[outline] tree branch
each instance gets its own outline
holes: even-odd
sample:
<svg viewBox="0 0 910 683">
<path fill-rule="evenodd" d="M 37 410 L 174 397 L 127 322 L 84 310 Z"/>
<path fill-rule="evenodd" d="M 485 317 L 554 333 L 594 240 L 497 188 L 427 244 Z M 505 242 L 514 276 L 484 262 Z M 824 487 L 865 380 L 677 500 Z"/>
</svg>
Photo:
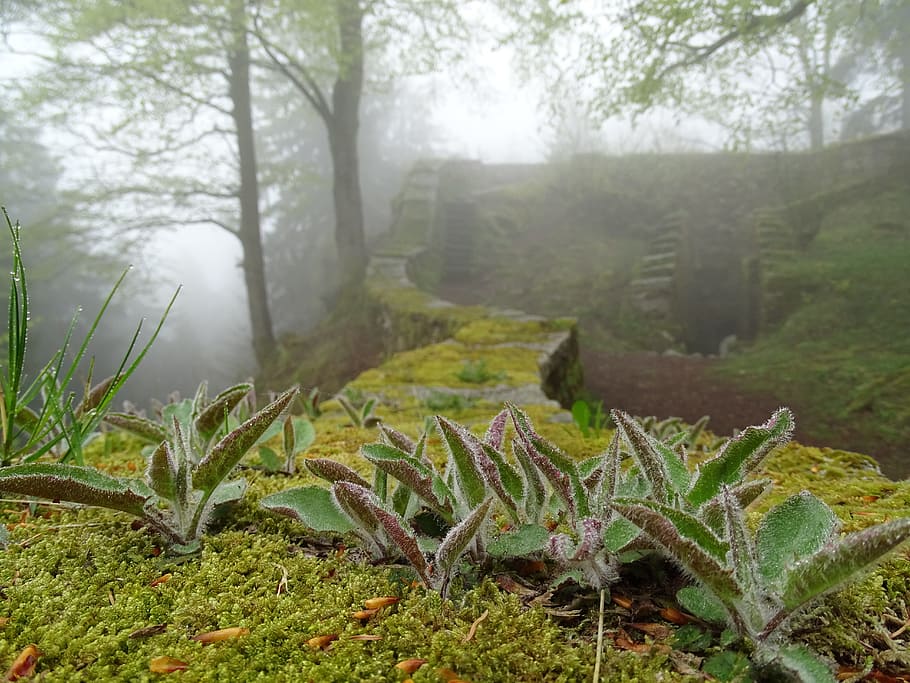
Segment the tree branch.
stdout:
<svg viewBox="0 0 910 683">
<path fill-rule="evenodd" d="M 766 29 L 774 30 L 788 24 L 803 15 L 807 9 L 816 0 L 797 0 L 790 9 L 774 15 L 750 16 L 746 22 L 710 43 L 705 45 L 682 44 L 677 46 L 691 53 L 689 57 L 677 61 L 667 66 L 658 73 L 658 80 L 662 79 L 671 72 L 705 62 L 714 54 L 729 44 L 745 36 L 755 33 L 759 33 Z"/>
<path fill-rule="evenodd" d="M 270 60 L 279 71 L 289 79 L 294 86 L 307 100 L 328 125 L 333 118 L 333 112 L 318 84 L 306 68 L 280 47 L 267 39 L 260 30 L 258 13 L 253 16 L 253 22 L 255 29 L 252 33 L 260 43 Z M 291 71 L 292 67 L 301 74 L 299 78 Z"/>
</svg>

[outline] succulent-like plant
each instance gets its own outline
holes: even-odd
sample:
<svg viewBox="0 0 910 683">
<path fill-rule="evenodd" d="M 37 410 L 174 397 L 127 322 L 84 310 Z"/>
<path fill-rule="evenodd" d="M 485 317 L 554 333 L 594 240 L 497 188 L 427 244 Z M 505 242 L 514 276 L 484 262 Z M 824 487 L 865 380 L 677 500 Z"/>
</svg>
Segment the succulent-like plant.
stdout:
<svg viewBox="0 0 910 683">
<path fill-rule="evenodd" d="M 175 425 L 178 425 L 184 437 L 192 447 L 189 455 L 193 457 L 205 452 L 216 437 L 222 436 L 240 423 L 233 413 L 245 402 L 253 391 L 253 386 L 250 382 L 239 383 L 226 389 L 210 400 L 207 383 L 203 381 L 198 386 L 193 399 L 181 399 L 176 395 L 172 396 L 173 400 L 157 409 L 161 421 L 157 422 L 135 413 L 111 412 L 104 417 L 105 422 L 130 433 L 156 446 L 163 440 L 174 437 Z"/>
<path fill-rule="evenodd" d="M 214 512 L 223 505 L 239 500 L 247 487 L 243 478 L 225 482 L 242 458 L 296 396 L 298 389 L 292 388 L 206 449 L 200 451 L 199 442 L 206 443 L 204 435 L 215 432 L 221 419 L 205 411 L 192 421 L 198 438 L 191 438 L 178 415 L 171 415 L 171 427 L 150 456 L 144 480 L 111 476 L 93 468 L 57 463 L 32 463 L 0 468 L 0 490 L 21 495 L 60 500 L 122 511 L 139 518 L 168 542 L 175 553 L 192 552 L 199 547 L 202 535 Z M 230 401 L 217 398 L 209 406 L 224 405 Z M 147 421 L 135 424 L 161 426 Z"/>
<path fill-rule="evenodd" d="M 694 515 L 651 501 L 627 499 L 614 500 L 614 509 L 644 530 L 648 537 L 699 582 L 697 586 L 685 588 L 677 595 L 682 606 L 708 621 L 722 621 L 755 644 L 757 664 L 775 666 L 802 681 L 834 681 L 828 667 L 805 648 L 787 644 L 783 632 L 789 619 L 826 593 L 857 577 L 910 537 L 910 518 L 896 520 L 840 537 L 836 517 L 825 503 L 808 492 L 797 493 L 769 511 L 763 518 L 754 536 L 746 528 L 742 507 L 729 486 L 722 484 L 719 496 L 725 528 L 720 534 Z"/>
<path fill-rule="evenodd" d="M 351 422 L 355 427 L 362 428 L 367 428 L 376 426 L 380 422 L 380 418 L 376 416 L 374 412 L 377 402 L 375 398 L 367 398 L 363 397 L 360 391 L 348 388 L 343 392 L 335 396 L 336 400 L 348 416 Z"/>
<path fill-rule="evenodd" d="M 833 681 L 829 668 L 806 649 L 788 644 L 783 634 L 789 618 L 817 599 L 863 572 L 910 537 L 910 519 L 897 520 L 840 538 L 837 519 L 826 503 L 807 492 L 796 494 L 766 513 L 754 535 L 747 530 L 743 509 L 771 486 L 768 480 L 745 480 L 776 446 L 789 440 L 794 421 L 788 409 L 779 409 L 765 425 L 747 428 L 691 473 L 686 466 L 683 449 L 675 449 L 645 432 L 643 426 L 617 410 L 613 414 L 649 482 L 649 496 L 614 498 L 612 508 L 643 531 L 647 538 L 698 581 L 698 585 L 682 588 L 677 597 L 686 609 L 707 620 L 723 622 L 756 645 L 755 660 L 760 665 L 771 665 L 802 681 Z"/>
<path fill-rule="evenodd" d="M 64 362 L 77 324 L 78 310 L 65 334 L 59 349 L 30 382 L 26 382 L 25 365 L 27 340 L 31 317 L 26 268 L 22 259 L 19 224 L 13 225 L 4 208 L 3 213 L 11 238 L 13 260 L 8 301 L 7 362 L 0 367 L 0 466 L 34 461 L 49 453 L 61 461 L 83 462 L 83 449 L 98 433 L 98 428 L 114 397 L 137 367 L 155 340 L 177 296 L 175 292 L 150 338 L 130 363 L 141 329 L 141 322 L 137 327 L 115 374 L 92 386 L 93 361 L 89 363 L 88 376 L 81 400 L 77 404 L 75 395 L 69 388 L 85 357 L 89 343 L 113 297 L 125 278 L 129 268 L 123 272 L 113 286 L 68 365 Z"/>
<path fill-rule="evenodd" d="M 709 416 L 705 415 L 692 424 L 688 424 L 678 417 L 671 417 L 661 420 L 655 416 L 635 417 L 645 431 L 661 441 L 682 442 L 689 446 L 693 446 L 709 422 Z"/>
</svg>

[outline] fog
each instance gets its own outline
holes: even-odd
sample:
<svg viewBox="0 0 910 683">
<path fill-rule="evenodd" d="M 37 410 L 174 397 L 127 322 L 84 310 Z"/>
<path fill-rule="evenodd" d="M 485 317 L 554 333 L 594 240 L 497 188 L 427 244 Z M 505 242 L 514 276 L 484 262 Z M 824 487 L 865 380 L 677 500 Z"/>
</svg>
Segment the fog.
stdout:
<svg viewBox="0 0 910 683">
<path fill-rule="evenodd" d="M 578 176 L 578 160 L 595 153 L 625 160 L 656 155 L 742 154 L 743 164 L 771 156 L 816 152 L 910 128 L 910 61 L 906 6 L 900 2 L 862 3 L 863 10 L 817 2 L 791 13 L 772 2 L 757 2 L 746 17 L 711 14 L 707 2 L 687 24 L 660 3 L 616 3 L 423 2 L 352 4 L 339 14 L 316 3 L 241 3 L 240 14 L 190 3 L 167 10 L 147 1 L 118 9 L 58 0 L 46 3 L 0 3 L 0 76 L 7 96 L 0 106 L 0 201 L 22 225 L 36 311 L 30 352 L 33 370 L 53 351 L 77 305 L 84 306 L 82 332 L 122 267 L 134 265 L 93 343 L 99 371 L 110 372 L 140 318 L 148 335 L 178 285 L 182 289 L 159 339 L 121 396 L 141 405 L 208 380 L 214 389 L 257 374 L 285 348 L 282 344 L 316 329 L 362 281 L 369 248 L 390 226 L 393 201 L 417 159 L 471 159 L 487 165 L 531 164 L 554 175 L 536 187 L 560 186 L 566 214 L 553 216 L 552 232 L 577 228 L 585 206 L 623 202 L 646 190 L 653 199 L 628 217 L 640 240 L 707 187 L 697 186 L 698 164 L 679 172 L 670 160 L 645 172 L 618 161 L 595 167 L 600 176 Z M 768 177 L 757 171 L 742 181 L 736 203 L 757 211 L 768 194 Z M 471 186 L 478 194 L 521 184 L 516 176 L 490 171 L 490 184 Z M 733 232 L 744 219 L 737 207 L 717 228 Z M 592 347 L 598 343 L 582 307 L 560 313 L 581 316 Z M 773 201 L 792 204 L 809 196 L 779 192 Z M 811 193 L 830 190 L 813 179 Z"/>
</svg>

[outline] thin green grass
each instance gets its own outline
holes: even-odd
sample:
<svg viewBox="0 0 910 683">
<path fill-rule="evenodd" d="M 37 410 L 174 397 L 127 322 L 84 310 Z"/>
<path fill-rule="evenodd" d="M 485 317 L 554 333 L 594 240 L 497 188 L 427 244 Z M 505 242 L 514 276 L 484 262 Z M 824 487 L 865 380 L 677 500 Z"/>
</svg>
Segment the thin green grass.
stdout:
<svg viewBox="0 0 910 683">
<path fill-rule="evenodd" d="M 89 344 L 115 294 L 122 284 L 129 270 L 124 270 L 112 288 L 71 359 L 68 355 L 81 308 L 77 309 L 64 335 L 60 348 L 29 382 L 26 371 L 26 350 L 31 316 L 26 269 L 22 256 L 20 226 L 12 222 L 5 209 L 0 207 L 7 224 L 12 244 L 13 263 L 8 301 L 7 360 L 0 370 L 0 466 L 21 462 L 32 462 L 49 453 L 59 460 L 83 464 L 83 449 L 94 436 L 107 409 L 119 390 L 136 369 L 157 337 L 179 291 L 175 291 L 150 338 L 130 362 L 137 345 L 143 322 L 138 324 L 114 374 L 93 387 L 94 358 L 89 359 L 84 394 L 79 403 L 70 388 L 85 360 Z"/>
</svg>

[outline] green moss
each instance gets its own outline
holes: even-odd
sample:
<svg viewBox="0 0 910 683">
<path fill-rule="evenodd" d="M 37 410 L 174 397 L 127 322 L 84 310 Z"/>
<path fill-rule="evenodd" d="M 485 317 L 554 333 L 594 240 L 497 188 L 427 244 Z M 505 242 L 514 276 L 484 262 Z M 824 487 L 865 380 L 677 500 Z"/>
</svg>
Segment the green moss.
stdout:
<svg viewBox="0 0 910 683">
<path fill-rule="evenodd" d="M 566 318 L 551 320 L 514 320 L 505 318 L 491 317 L 470 322 L 459 329 L 454 335 L 454 339 L 462 343 L 472 345 L 513 343 L 545 343 L 553 332 L 569 330 L 574 324 L 575 320 Z"/>
<path fill-rule="evenodd" d="M 466 347 L 460 343 L 444 342 L 397 354 L 377 368 L 364 373 L 351 385 L 367 392 L 380 391 L 389 385 L 404 384 L 427 386 L 444 386 L 452 388 L 476 388 L 476 384 L 460 380 L 457 375 L 464 361 L 484 362 L 491 373 L 505 372 L 506 378 L 495 383 L 513 385 L 538 384 L 540 380 L 537 369 L 538 350 L 512 347 Z"/>
</svg>

